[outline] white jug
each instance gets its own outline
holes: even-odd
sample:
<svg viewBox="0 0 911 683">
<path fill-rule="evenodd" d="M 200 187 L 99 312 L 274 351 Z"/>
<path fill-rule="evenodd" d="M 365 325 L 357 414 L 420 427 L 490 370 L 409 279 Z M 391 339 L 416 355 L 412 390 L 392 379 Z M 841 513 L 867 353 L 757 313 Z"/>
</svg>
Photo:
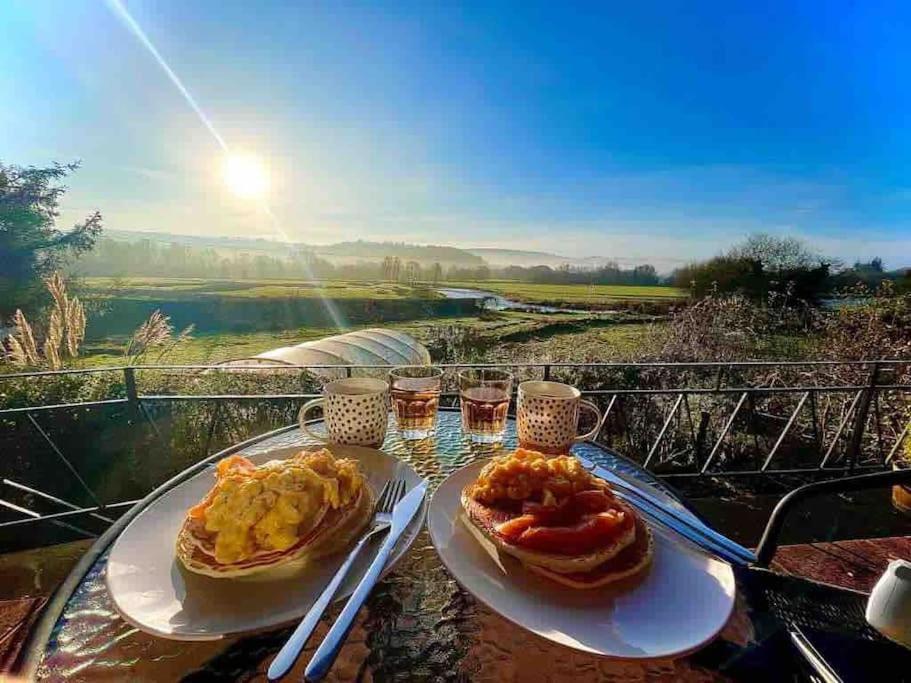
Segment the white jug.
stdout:
<svg viewBox="0 0 911 683">
<path fill-rule="evenodd" d="M 911 562 L 899 559 L 891 562 L 874 587 L 867 604 L 866 619 L 870 625 L 887 637 L 907 647 L 911 647 Z"/>
</svg>

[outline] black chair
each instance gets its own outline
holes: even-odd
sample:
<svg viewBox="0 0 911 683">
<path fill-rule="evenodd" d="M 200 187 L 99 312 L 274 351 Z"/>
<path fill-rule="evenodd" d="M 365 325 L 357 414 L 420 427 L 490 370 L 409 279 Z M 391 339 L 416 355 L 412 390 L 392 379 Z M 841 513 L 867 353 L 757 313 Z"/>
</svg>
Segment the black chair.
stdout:
<svg viewBox="0 0 911 683">
<path fill-rule="evenodd" d="M 855 476 L 804 485 L 792 491 L 780 501 L 771 515 L 756 551 L 758 562 L 754 566 L 737 570 L 738 583 L 753 617 L 757 645 L 745 650 L 728 645 L 705 651 L 704 655 L 714 660 L 711 664 L 737 680 L 756 681 L 873 681 L 911 681 L 911 651 L 886 639 L 865 621 L 867 594 L 794 576 L 778 574 L 768 569 L 774 557 L 786 519 L 798 504 L 817 496 L 911 483 L 911 469 Z M 820 659 L 814 667 L 794 641 L 800 642 Z"/>
</svg>

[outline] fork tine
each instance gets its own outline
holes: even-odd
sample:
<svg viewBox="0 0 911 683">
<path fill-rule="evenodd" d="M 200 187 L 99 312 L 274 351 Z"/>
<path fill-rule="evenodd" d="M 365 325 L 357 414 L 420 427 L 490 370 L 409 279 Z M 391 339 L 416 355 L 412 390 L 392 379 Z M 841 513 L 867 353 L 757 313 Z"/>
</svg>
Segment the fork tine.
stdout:
<svg viewBox="0 0 911 683">
<path fill-rule="evenodd" d="M 397 504 L 404 496 L 406 487 L 406 483 L 404 479 L 399 479 L 397 482 L 397 486 L 395 492 L 394 502 L 393 505 Z"/>
<path fill-rule="evenodd" d="M 388 497 L 391 489 L 392 480 L 387 480 L 382 489 L 378 498 L 375 506 L 377 511 L 384 511 L 387 497 Z"/>
<path fill-rule="evenodd" d="M 386 513 L 391 513 L 395 505 L 396 501 L 395 494 L 397 482 L 394 478 L 390 482 L 390 488 L 388 494 L 385 499 L 382 511 Z"/>
<path fill-rule="evenodd" d="M 388 503 L 388 512 L 391 513 L 402 496 L 400 490 L 404 480 L 398 479 L 393 482 Z"/>
</svg>

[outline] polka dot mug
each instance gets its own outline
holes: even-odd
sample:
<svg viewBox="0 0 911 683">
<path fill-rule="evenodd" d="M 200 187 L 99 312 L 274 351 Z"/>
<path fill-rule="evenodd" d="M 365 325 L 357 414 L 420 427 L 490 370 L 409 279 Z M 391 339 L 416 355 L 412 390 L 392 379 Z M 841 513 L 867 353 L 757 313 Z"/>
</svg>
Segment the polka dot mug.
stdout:
<svg viewBox="0 0 911 683">
<path fill-rule="evenodd" d="M 527 381 L 519 384 L 517 406 L 517 426 L 519 446 L 550 454 L 567 454 L 572 444 L 593 438 L 599 430 L 602 416 L 598 407 L 589 401 L 582 399 L 580 391 L 575 387 L 562 383 L 546 381 Z M 595 414 L 595 425 L 591 431 L 581 435 L 577 435 L 580 408 L 588 410 Z"/>
<path fill-rule="evenodd" d="M 385 439 L 389 407 L 389 391 L 387 381 L 370 378 L 346 378 L 327 383 L 323 388 L 323 397 L 309 401 L 299 411 L 300 428 L 314 438 L 327 443 L 379 447 Z M 322 406 L 326 428 L 326 435 L 313 432 L 307 423 L 307 414 L 316 406 Z"/>
</svg>

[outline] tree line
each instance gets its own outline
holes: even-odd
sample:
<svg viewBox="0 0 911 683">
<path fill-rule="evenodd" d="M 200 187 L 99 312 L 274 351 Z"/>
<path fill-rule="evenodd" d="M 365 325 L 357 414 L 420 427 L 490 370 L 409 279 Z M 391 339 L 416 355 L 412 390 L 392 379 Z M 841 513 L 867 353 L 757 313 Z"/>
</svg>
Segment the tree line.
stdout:
<svg viewBox="0 0 911 683">
<path fill-rule="evenodd" d="M 715 292 L 739 293 L 756 300 L 777 296 L 814 303 L 859 285 L 874 289 L 885 281 L 893 281 L 897 291 L 911 291 L 911 270 L 885 272 L 881 259 L 877 258 L 868 263 L 857 262 L 850 267 L 820 255 L 804 242 L 796 238 L 754 233 L 742 242 L 712 258 L 677 269 L 670 277 L 674 285 L 689 290 L 694 297 L 699 298 Z"/>
<path fill-rule="evenodd" d="M 445 267 L 439 262 L 429 263 L 387 255 L 381 260 L 362 260 L 352 263 L 334 263 L 304 248 L 293 248 L 287 256 L 281 257 L 265 254 L 161 242 L 145 239 L 130 241 L 102 238 L 97 241 L 93 249 L 81 255 L 74 267 L 81 275 L 114 277 L 131 276 L 262 279 L 267 278 L 282 278 L 380 280 L 408 283 L 472 282 L 493 279 L 506 279 L 537 283 L 654 285 L 661 281 L 654 267 L 649 264 L 626 269 L 611 263 L 595 269 L 572 268 L 568 264 L 557 268 L 546 266 L 493 268 L 485 264 L 469 267 L 453 265 Z"/>
</svg>

